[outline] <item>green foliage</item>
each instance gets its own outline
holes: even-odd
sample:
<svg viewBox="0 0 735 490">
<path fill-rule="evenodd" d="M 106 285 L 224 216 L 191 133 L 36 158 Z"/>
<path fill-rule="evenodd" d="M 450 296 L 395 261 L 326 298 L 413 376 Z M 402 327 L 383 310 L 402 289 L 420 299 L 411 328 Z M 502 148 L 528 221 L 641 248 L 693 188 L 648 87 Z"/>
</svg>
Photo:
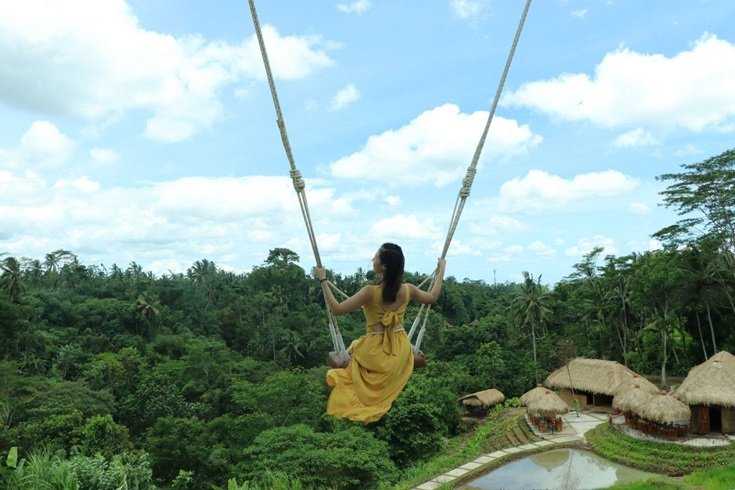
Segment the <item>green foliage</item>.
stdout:
<svg viewBox="0 0 735 490">
<path fill-rule="evenodd" d="M 443 438 L 454 432 L 460 422 L 456 395 L 443 384 L 442 380 L 417 373 L 396 400 L 391 409 L 376 425 L 376 436 L 387 442 L 390 447 L 392 458 L 399 466 L 403 467 L 431 456 L 442 449 Z"/>
<path fill-rule="evenodd" d="M 268 470 L 263 479 L 263 483 L 259 483 L 245 482 L 239 485 L 235 478 L 229 480 L 227 485 L 226 490 L 309 490 L 313 487 L 307 487 L 299 480 L 282 473 L 275 473 Z M 326 490 L 335 487 L 322 487 Z"/>
<path fill-rule="evenodd" d="M 327 398 L 327 391 L 324 380 L 325 376 L 325 369 L 308 371 L 300 370 L 281 371 L 267 377 L 260 383 L 256 384 L 243 381 L 235 382 L 232 388 L 232 398 L 238 406 L 240 413 L 247 414 L 263 414 L 269 421 L 267 426 L 272 427 L 299 424 L 306 424 L 313 428 L 319 428 L 322 419 Z"/>
<path fill-rule="evenodd" d="M 78 444 L 77 449 L 81 454 L 90 456 L 96 454 L 100 454 L 106 458 L 111 460 L 114 455 L 119 454 L 131 449 L 131 445 L 127 428 L 116 423 L 109 414 L 105 415 L 95 415 L 86 420 L 84 425 L 78 432 Z"/>
<path fill-rule="evenodd" d="M 619 360 L 642 374 L 683 374 L 717 350 L 735 350 L 735 250 L 716 229 L 723 229 L 724 221 L 713 222 L 697 239 L 680 235 L 682 247 L 619 257 L 604 257 L 598 248 L 586 255 L 565 280 L 551 287 L 529 272 L 521 284 L 495 284 L 450 278 L 432 312 L 423 346 L 429 365 L 416 373 L 384 419 L 365 428 L 326 416 L 325 354 L 331 349 L 319 284 L 298 264 L 299 256 L 287 249 L 274 249 L 246 275 L 226 272 L 207 259 L 197 260 L 185 274 L 171 273 L 157 278 L 134 262 L 122 267 L 83 266 L 71 252 L 59 249 L 38 260 L 2 256 L 0 313 L 0 448 L 22 447 L 21 455 L 36 454 L 44 447 L 60 475 L 72 474 L 71 460 L 90 482 L 94 474 L 113 475 L 117 456 L 148 450 L 150 464 L 124 463 L 129 483 L 133 473 L 162 487 L 204 489 L 236 479 L 251 487 L 277 484 L 249 468 L 277 459 L 287 485 L 320 486 L 306 469 L 314 465 L 329 477 L 336 467 L 349 476 L 325 483 L 340 488 L 387 485 L 394 479 L 436 469 L 456 455 L 455 464 L 483 445 L 460 423 L 458 397 L 476 391 L 497 387 L 507 396 L 507 405 L 573 356 Z M 342 290 L 353 292 L 374 278 L 360 269 L 353 275 L 333 275 Z M 339 319 L 347 342 L 364 332 L 364 318 L 358 313 Z M 492 413 L 486 443 L 507 426 Z M 364 447 L 369 447 L 385 475 L 358 457 Z M 309 449 L 300 453 L 285 446 L 300 441 Z M 686 169 L 686 190 L 690 192 L 696 176 Z M 329 462 L 331 469 L 309 460 L 308 455 Z M 705 205 L 727 204 L 730 194 Z M 408 273 L 406 279 L 416 283 L 424 276 Z M 30 469 L 30 455 L 21 464 Z"/>
<path fill-rule="evenodd" d="M 26 458 L 20 461 L 14 471 L 6 476 L 5 488 L 9 490 L 37 490 L 41 489 L 78 490 L 86 489 L 105 490 L 149 490 L 151 486 L 151 474 L 146 455 L 142 453 L 121 453 L 109 460 L 99 455 L 91 457 L 87 456 L 77 456 L 69 460 L 64 459 L 58 454 L 45 449 L 34 451 Z"/>
<path fill-rule="evenodd" d="M 237 465 L 237 473 L 247 480 L 263 485 L 268 471 L 279 472 L 302 481 L 305 485 L 323 488 L 350 489 L 377 488 L 380 484 L 392 481 L 396 476 L 396 469 L 390 459 L 387 445 L 373 437 L 371 433 L 363 427 L 351 426 L 337 433 L 324 433 L 316 432 L 304 425 L 293 426 L 271 429 L 261 433 L 244 453 L 244 460 Z"/>
<path fill-rule="evenodd" d="M 696 447 L 677 444 L 646 441 L 632 438 L 604 424 L 586 433 L 586 437 L 596 452 L 605 457 L 614 461 L 648 471 L 668 474 L 674 476 L 682 475 L 697 470 L 731 465 L 735 458 L 735 445 L 730 445 L 718 447 Z"/>
</svg>

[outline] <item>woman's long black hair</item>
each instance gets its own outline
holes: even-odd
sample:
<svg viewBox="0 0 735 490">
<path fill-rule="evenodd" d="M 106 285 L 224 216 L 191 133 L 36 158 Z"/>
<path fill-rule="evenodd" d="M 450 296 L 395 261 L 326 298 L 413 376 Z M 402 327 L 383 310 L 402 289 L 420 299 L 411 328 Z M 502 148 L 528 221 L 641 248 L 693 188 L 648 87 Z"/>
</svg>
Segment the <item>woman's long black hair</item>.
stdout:
<svg viewBox="0 0 735 490">
<path fill-rule="evenodd" d="M 381 262 L 385 267 L 382 284 L 383 284 L 382 295 L 383 302 L 387 303 L 391 303 L 395 302 L 403 280 L 405 260 L 401 247 L 392 243 L 385 243 L 380 247 L 379 254 L 379 258 Z"/>
</svg>

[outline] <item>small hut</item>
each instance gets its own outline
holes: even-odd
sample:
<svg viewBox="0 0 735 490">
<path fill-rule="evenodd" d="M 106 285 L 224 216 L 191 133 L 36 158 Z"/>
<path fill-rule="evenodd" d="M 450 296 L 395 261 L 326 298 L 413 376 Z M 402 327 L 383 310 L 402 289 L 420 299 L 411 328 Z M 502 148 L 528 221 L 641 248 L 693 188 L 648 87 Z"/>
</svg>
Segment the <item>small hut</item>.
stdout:
<svg viewBox="0 0 735 490">
<path fill-rule="evenodd" d="M 618 362 L 606 360 L 577 358 L 552 373 L 546 378 L 544 385 L 551 388 L 556 388 L 560 390 L 559 394 L 569 406 L 583 408 L 594 406 L 611 407 L 615 389 L 624 381 L 633 379 L 636 373 Z"/>
<path fill-rule="evenodd" d="M 613 395 L 614 397 L 631 388 L 636 387 L 650 394 L 657 394 L 661 391 L 656 385 L 644 377 L 634 372 L 630 378 L 625 378 L 613 390 Z M 614 401 L 612 406 L 615 406 Z"/>
<path fill-rule="evenodd" d="M 654 395 L 647 401 L 635 409 L 634 412 L 639 418 L 637 429 L 647 434 L 668 439 L 672 439 L 685 436 L 688 432 L 691 413 L 689 407 L 670 394 L 665 391 L 661 391 L 659 395 Z"/>
<path fill-rule="evenodd" d="M 620 391 L 613 399 L 613 408 L 620 410 L 623 414 L 626 422 L 630 427 L 638 429 L 638 418 L 636 414 L 639 408 L 651 399 L 654 395 L 639 385 L 635 384 L 632 388 L 628 388 Z"/>
<path fill-rule="evenodd" d="M 547 390 L 544 394 L 530 399 L 527 405 L 527 411 L 530 422 L 538 428 L 541 432 L 554 431 L 561 431 L 563 428 L 563 422 L 561 416 L 569 411 L 569 407 L 563 399 L 553 391 Z"/>
<path fill-rule="evenodd" d="M 496 389 L 488 389 L 467 395 L 459 399 L 459 400 L 471 415 L 484 415 L 490 407 L 502 402 L 505 398 L 503 393 Z"/>
<path fill-rule="evenodd" d="M 689 406 L 691 410 L 690 426 L 694 432 L 704 434 L 714 431 L 719 431 L 730 434 L 735 434 L 735 356 L 725 351 L 721 351 L 705 362 L 693 368 L 675 391 L 674 396 Z"/>
<path fill-rule="evenodd" d="M 538 397 L 544 396 L 549 390 L 540 384 L 534 388 L 523 394 L 520 398 L 523 405 L 527 405 L 532 400 Z"/>
</svg>

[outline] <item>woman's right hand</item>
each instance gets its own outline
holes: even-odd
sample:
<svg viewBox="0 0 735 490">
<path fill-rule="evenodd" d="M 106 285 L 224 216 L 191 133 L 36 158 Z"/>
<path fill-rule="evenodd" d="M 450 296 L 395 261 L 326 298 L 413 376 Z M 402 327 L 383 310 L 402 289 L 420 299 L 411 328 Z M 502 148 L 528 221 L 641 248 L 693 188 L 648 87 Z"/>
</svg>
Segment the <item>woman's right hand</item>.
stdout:
<svg viewBox="0 0 735 490">
<path fill-rule="evenodd" d="M 446 259 L 442 258 L 439 258 L 437 267 L 439 270 L 444 271 L 446 264 Z"/>
<path fill-rule="evenodd" d="M 317 267 L 315 271 L 316 275 L 318 280 L 326 279 L 326 269 L 322 267 Z"/>
</svg>

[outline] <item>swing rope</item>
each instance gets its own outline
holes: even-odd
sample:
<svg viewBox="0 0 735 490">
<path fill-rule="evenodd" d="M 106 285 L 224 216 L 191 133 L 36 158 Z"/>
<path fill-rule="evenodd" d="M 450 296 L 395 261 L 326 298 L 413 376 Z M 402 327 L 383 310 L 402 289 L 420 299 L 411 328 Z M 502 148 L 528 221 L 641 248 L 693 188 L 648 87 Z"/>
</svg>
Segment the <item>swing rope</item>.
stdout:
<svg viewBox="0 0 735 490">
<path fill-rule="evenodd" d="M 501 77 L 499 81 L 487 120 L 480 138 L 456 199 L 441 257 L 442 259 L 446 258 L 447 253 L 456 230 L 467 199 L 469 197 L 480 157 L 505 84 L 506 79 L 520 38 L 530 6 L 532 0 L 527 0 L 524 7 Z M 424 335 L 431 305 L 422 305 L 408 335 L 414 346 L 415 353 L 420 351 L 420 346 Z M 424 320 L 414 343 L 413 335 L 422 315 Z M 430 289 L 433 285 L 437 270 L 432 273 Z"/>
<path fill-rule="evenodd" d="M 250 9 L 270 89 L 271 94 L 277 117 L 277 122 L 282 142 L 290 167 L 290 174 L 294 188 L 298 197 L 303 218 L 306 226 L 309 239 L 314 255 L 317 267 L 322 267 L 321 261 L 316 239 L 311 220 L 305 189 L 305 183 L 295 163 L 279 101 L 273 76 L 259 22 L 254 0 L 249 0 Z M 335 316 L 329 307 L 325 297 L 325 303 L 329 328 L 334 350 L 342 361 L 346 361 L 348 356 L 340 330 Z"/>
<path fill-rule="evenodd" d="M 445 259 L 467 199 L 469 197 L 480 157 L 509 71 L 532 0 L 527 0 L 518 25 L 513 42 L 504 67 L 487 120 L 456 199 L 441 257 Z M 311 221 L 305 190 L 305 183 L 295 163 L 284 121 L 271 69 L 255 6 L 254 0 L 249 0 L 250 9 L 277 117 L 277 122 L 282 142 L 290 167 L 290 175 L 299 200 L 300 206 L 315 259 L 317 267 L 322 267 L 315 235 Z M 349 359 L 336 318 L 325 300 L 329 328 L 334 349 L 342 362 L 346 363 Z M 419 352 L 421 343 L 424 336 L 431 307 L 422 304 L 408 334 L 409 340 L 412 340 L 417 328 L 421 324 L 414 346 L 414 352 Z M 420 287 L 430 280 L 429 290 L 433 286 L 437 271 L 437 269 L 418 286 Z M 348 296 L 329 281 L 329 285 L 338 291 L 344 296 Z"/>
</svg>

